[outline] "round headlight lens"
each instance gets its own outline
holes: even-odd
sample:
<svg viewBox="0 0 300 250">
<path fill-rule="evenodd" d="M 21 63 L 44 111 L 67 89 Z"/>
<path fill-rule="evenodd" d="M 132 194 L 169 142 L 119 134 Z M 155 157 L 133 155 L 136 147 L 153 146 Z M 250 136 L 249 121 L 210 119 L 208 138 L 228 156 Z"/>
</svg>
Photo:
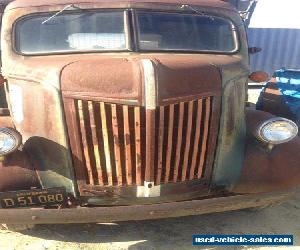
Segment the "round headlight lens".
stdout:
<svg viewBox="0 0 300 250">
<path fill-rule="evenodd" d="M 5 155 L 10 153 L 16 150 L 20 145 L 22 141 L 21 135 L 16 131 L 12 129 L 8 128 L 0 128 L 0 155 Z"/>
<path fill-rule="evenodd" d="M 296 124 L 290 120 L 283 118 L 274 118 L 269 120 L 262 125 L 259 130 L 259 137 L 265 142 L 272 144 L 279 144 L 290 141 L 291 140 L 298 134 L 298 128 Z"/>
</svg>

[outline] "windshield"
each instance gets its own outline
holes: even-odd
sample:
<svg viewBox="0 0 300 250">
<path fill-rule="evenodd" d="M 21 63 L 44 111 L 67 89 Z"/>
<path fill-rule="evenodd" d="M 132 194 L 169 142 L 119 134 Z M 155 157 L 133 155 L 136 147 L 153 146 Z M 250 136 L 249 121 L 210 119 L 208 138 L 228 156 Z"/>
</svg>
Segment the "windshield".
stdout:
<svg viewBox="0 0 300 250">
<path fill-rule="evenodd" d="M 38 15 L 33 15 L 20 19 L 15 26 L 15 49 L 23 54 L 66 53 L 89 51 L 122 51 L 127 50 L 129 46 L 141 51 L 179 51 L 212 52 L 223 53 L 234 52 L 237 48 L 236 36 L 233 25 L 230 21 L 223 18 L 210 16 L 202 14 L 192 14 L 139 11 L 136 12 L 136 20 L 134 29 L 125 26 L 131 22 L 126 22 L 125 10 L 107 10 L 103 11 L 95 10 L 82 10 L 80 11 L 62 11 L 58 13 L 53 13 Z M 127 38 L 130 34 L 126 34 L 126 30 L 131 30 L 136 33 L 137 40 L 131 40 L 137 43 L 136 46 L 128 44 Z"/>
<path fill-rule="evenodd" d="M 22 53 L 26 54 L 45 53 L 57 52 L 91 50 L 122 50 L 126 49 L 126 41 L 124 19 L 124 11 L 110 11 L 100 12 L 84 11 L 79 13 L 71 13 L 65 12 L 51 19 L 53 13 L 48 15 L 38 16 L 32 16 L 19 21 L 16 25 L 16 49 Z"/>
<path fill-rule="evenodd" d="M 193 51 L 206 51 L 229 52 L 233 52 L 236 48 L 235 35 L 233 31 L 233 25 L 228 21 L 222 18 L 203 15 L 192 14 L 160 13 L 142 12 L 137 14 L 138 26 L 139 48 L 142 50 L 170 50 Z"/>
</svg>

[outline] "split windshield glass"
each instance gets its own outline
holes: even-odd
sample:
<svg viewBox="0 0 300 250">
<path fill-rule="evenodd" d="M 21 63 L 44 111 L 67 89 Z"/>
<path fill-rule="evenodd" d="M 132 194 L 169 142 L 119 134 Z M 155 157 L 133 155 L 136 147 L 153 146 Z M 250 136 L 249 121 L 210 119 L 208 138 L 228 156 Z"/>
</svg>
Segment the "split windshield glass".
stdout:
<svg viewBox="0 0 300 250">
<path fill-rule="evenodd" d="M 124 11 L 107 10 L 103 11 L 79 10 L 81 11 L 63 11 L 56 15 L 53 13 L 38 15 L 33 15 L 20 19 L 15 26 L 15 49 L 22 54 L 67 53 L 86 51 L 123 51 L 128 49 L 128 44 L 126 30 L 131 30 L 125 24 L 126 16 Z M 207 15 L 157 12 L 141 11 L 136 11 L 136 26 L 133 30 L 137 33 L 137 47 L 141 51 L 198 51 L 227 53 L 236 51 L 236 42 L 234 28 L 231 22 L 223 18 L 215 17 Z"/>
<path fill-rule="evenodd" d="M 222 18 L 215 17 L 206 15 L 192 14 L 162 13 L 141 12 L 137 14 L 138 26 L 139 48 L 142 50 L 164 50 L 197 51 L 231 52 L 235 50 L 236 46 L 234 37 L 233 26 L 229 21 Z"/>
<path fill-rule="evenodd" d="M 93 11 L 73 12 L 68 12 L 66 11 L 54 17 L 53 14 L 37 16 L 30 16 L 18 21 L 15 28 L 16 34 L 16 44 L 15 44 L 17 51 L 26 54 L 52 53 L 59 52 L 86 51 L 91 51 L 95 50 L 99 51 L 122 50 L 126 49 L 126 41 L 124 19 L 124 11 L 113 11 L 97 12 Z"/>
</svg>

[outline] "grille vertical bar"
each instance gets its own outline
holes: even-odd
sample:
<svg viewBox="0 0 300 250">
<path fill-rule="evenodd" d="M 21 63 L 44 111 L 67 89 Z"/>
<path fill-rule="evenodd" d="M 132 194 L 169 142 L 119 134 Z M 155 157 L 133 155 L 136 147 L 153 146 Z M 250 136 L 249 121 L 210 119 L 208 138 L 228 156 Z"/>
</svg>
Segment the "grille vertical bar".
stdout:
<svg viewBox="0 0 300 250">
<path fill-rule="evenodd" d="M 189 179 L 192 180 L 195 178 L 195 171 L 197 158 L 199 145 L 200 136 L 201 126 L 196 126 L 200 124 L 201 124 L 202 114 L 203 101 L 202 100 L 198 100 L 197 103 L 197 109 L 196 122 L 195 135 L 195 139 L 193 151 L 192 158 L 191 166 Z"/>
<path fill-rule="evenodd" d="M 172 104 L 169 106 L 169 110 L 168 133 L 168 138 L 166 154 L 166 159 L 165 176 L 164 180 L 166 184 L 167 183 L 169 182 L 169 179 L 171 167 L 171 159 L 173 148 L 173 136 L 174 118 L 174 104 Z"/>
<path fill-rule="evenodd" d="M 210 115 L 211 109 L 211 99 L 210 97 L 205 100 L 205 108 L 204 121 L 204 125 L 202 142 L 200 160 L 198 170 L 198 178 L 201 178 L 203 171 L 204 164 L 206 153 L 207 148 L 208 134 L 210 118 L 211 114 Z"/>
<path fill-rule="evenodd" d="M 113 184 L 112 168 L 109 143 L 109 138 L 107 124 L 107 118 L 106 114 L 105 105 L 102 101 L 100 104 L 100 109 L 102 124 L 102 129 L 104 148 L 106 164 L 106 173 L 108 177 L 108 185 L 112 186 Z"/>
<path fill-rule="evenodd" d="M 163 144 L 164 140 L 163 140 L 165 132 L 164 130 L 165 122 L 165 108 L 163 107 L 159 107 L 159 125 L 158 144 L 158 158 L 157 162 L 158 166 L 157 169 L 156 184 L 159 185 L 160 185 L 161 181 L 163 166 Z"/>
<path fill-rule="evenodd" d="M 129 110 L 128 106 L 124 105 L 123 108 L 124 126 L 124 134 L 125 152 L 125 160 L 126 164 L 125 168 L 126 174 L 126 180 L 128 185 L 132 185 L 133 184 L 132 173 L 132 157 L 131 152 L 132 154 L 131 147 L 131 137 L 129 115 Z"/>
<path fill-rule="evenodd" d="M 116 176 L 118 185 L 122 185 L 122 170 L 121 161 L 120 144 L 119 131 L 119 127 L 117 113 L 117 108 L 116 104 L 112 104 L 111 106 L 112 114 L 112 126 L 113 134 L 114 152 L 114 156 L 116 168 Z"/>
<path fill-rule="evenodd" d="M 136 155 L 135 153 L 136 160 L 135 158 L 136 164 L 136 184 L 138 185 L 142 185 L 143 180 L 142 179 L 142 160 L 141 139 L 141 116 L 140 112 L 141 108 L 140 107 L 136 107 L 134 108 L 135 124 L 135 149 Z"/>
<path fill-rule="evenodd" d="M 88 110 L 86 103 L 85 103 L 82 101 L 78 101 L 78 110 L 80 122 L 80 127 L 82 139 L 83 149 L 84 156 L 87 169 L 88 179 L 89 177 L 89 183 L 93 185 L 95 184 L 92 170 L 91 161 L 92 161 L 91 156 L 90 148 L 89 146 L 87 137 L 88 129 L 87 121 L 86 116 L 89 111 Z"/>
<path fill-rule="evenodd" d="M 176 156 L 174 170 L 173 182 L 176 182 L 178 178 L 178 173 L 179 169 L 180 159 L 182 144 L 183 125 L 184 115 L 184 102 L 181 102 L 179 105 L 178 124 L 178 131 L 177 138 L 176 153 L 175 158 Z"/>
<path fill-rule="evenodd" d="M 213 96 L 200 99 L 161 106 L 153 110 L 147 110 L 143 107 L 138 107 L 100 102 L 79 100 L 65 102 L 70 106 L 67 110 L 73 110 L 74 115 L 73 124 L 69 126 L 70 134 L 72 128 L 78 128 L 77 144 L 71 141 L 72 151 L 75 146 L 76 154 L 82 158 L 82 164 L 76 166 L 75 172 L 81 166 L 84 170 L 80 169 L 81 178 L 85 178 L 86 185 L 114 186 L 143 185 L 144 181 L 154 181 L 156 185 L 172 182 L 174 183 L 203 178 L 205 170 L 210 135 L 209 130 L 211 121 Z M 69 119 L 73 116 L 68 114 Z"/>
<path fill-rule="evenodd" d="M 187 128 L 185 144 L 185 148 L 184 155 L 182 171 L 181 180 L 183 181 L 187 180 L 186 179 L 189 157 L 190 148 L 191 140 L 192 123 L 193 115 L 193 106 L 194 102 L 192 101 L 191 100 L 188 104 L 188 112 L 187 116 L 188 116 Z"/>
<path fill-rule="evenodd" d="M 99 185 L 104 185 L 103 175 L 102 174 L 102 170 L 101 157 L 99 149 L 99 144 L 97 136 L 97 128 L 96 124 L 94 106 L 92 102 L 90 101 L 88 101 L 88 105 L 90 117 L 90 121 L 91 131 L 92 140 L 94 152 L 95 162 L 97 171 L 98 181 Z"/>
</svg>

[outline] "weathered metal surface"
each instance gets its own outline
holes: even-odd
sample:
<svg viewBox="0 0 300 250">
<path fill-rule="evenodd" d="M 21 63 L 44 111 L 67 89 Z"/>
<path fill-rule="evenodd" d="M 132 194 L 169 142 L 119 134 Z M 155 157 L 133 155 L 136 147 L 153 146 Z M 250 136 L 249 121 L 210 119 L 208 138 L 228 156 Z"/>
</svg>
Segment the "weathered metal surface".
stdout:
<svg viewBox="0 0 300 250">
<path fill-rule="evenodd" d="M 136 184 L 138 185 L 142 185 L 142 164 L 141 141 L 141 108 L 139 107 L 135 107 L 134 110 L 134 123 L 135 131 L 134 129 L 135 135 L 135 155 L 136 173 Z"/>
<path fill-rule="evenodd" d="M 0 127 L 4 127 L 13 128 L 14 126 L 13 120 L 12 120 L 10 116 L 0 116 Z"/>
<path fill-rule="evenodd" d="M 74 179 L 71 173 L 70 162 L 65 160 L 70 156 L 65 134 L 66 126 L 71 134 L 69 139 L 72 150 L 77 183 L 87 195 L 100 197 L 112 195 L 120 200 L 124 197 L 122 184 L 143 185 L 145 179 L 157 181 L 156 185 L 185 180 L 202 179 L 209 183 L 213 174 L 213 185 L 219 185 L 224 183 L 219 176 L 224 176 L 229 187 L 235 179 L 235 174 L 241 171 L 243 154 L 241 144 L 244 137 L 243 105 L 248 64 L 246 38 L 240 17 L 228 4 L 217 1 L 191 1 L 190 3 L 200 6 L 202 10 L 229 18 L 235 23 L 239 33 L 240 49 L 236 55 L 182 54 L 153 53 L 145 54 L 130 53 L 110 54 L 88 54 L 50 55 L 42 57 L 24 57 L 15 53 L 12 49 L 11 33 L 14 20 L 26 14 L 61 10 L 69 1 L 54 1 L 50 2 L 17 1 L 8 8 L 4 18 L 3 36 L 7 39 L 2 39 L 4 61 L 3 72 L 6 78 L 11 82 L 15 80 L 34 83 L 37 87 L 44 86 L 57 90 L 55 104 L 51 107 L 52 115 L 41 111 L 50 117 L 41 120 L 47 125 L 61 117 L 62 111 L 61 107 L 64 105 L 67 126 L 62 123 L 57 123 L 56 127 L 32 126 L 30 133 L 20 126 L 19 130 L 30 138 L 37 134 L 46 141 L 53 141 L 62 146 L 59 151 L 65 153 L 63 166 L 52 165 L 50 169 L 46 164 L 51 160 L 44 161 L 44 169 L 65 177 L 69 181 Z M 182 11 L 182 3 L 176 0 L 163 3 L 156 1 L 150 3 L 142 1 L 85 1 L 75 4 L 82 8 L 148 8 L 154 10 Z M 145 76 L 140 62 L 144 60 L 151 61 L 155 70 L 155 105 L 155 115 L 147 109 L 147 97 L 151 96 L 145 93 Z M 161 193 L 162 198 L 172 195 L 168 200 L 178 200 L 180 191 L 184 188 L 186 195 L 183 199 L 190 199 L 196 193 L 185 181 L 179 189 L 171 186 Z M 85 157 L 89 160 L 89 164 L 93 166 L 90 178 L 87 174 Z M 184 113 L 182 118 L 178 115 L 179 104 L 184 102 Z M 55 156 L 47 151 L 32 150 L 33 153 Z M 183 118 L 182 135 L 178 130 L 178 120 Z M 46 107 L 50 100 L 40 102 L 36 101 L 42 109 Z M 78 101 L 84 105 L 81 122 Z M 209 189 L 202 186 L 200 196 L 205 196 Z M 174 171 L 174 162 L 176 151 L 180 153 L 177 159 L 176 171 Z M 130 194 L 125 196 L 128 200 L 137 192 L 133 188 Z M 115 190 L 102 190 L 105 185 L 113 186 Z M 201 105 L 201 119 L 195 119 Z M 86 136 L 87 143 L 81 142 L 82 134 Z M 63 105 L 59 101 L 61 89 L 63 97 Z M 202 124 L 197 135 L 196 124 Z M 129 151 L 125 146 L 127 142 L 132 145 Z M 46 186 L 54 184 L 46 178 Z M 47 130 L 46 134 L 36 133 L 39 128 L 42 132 Z M 222 118 L 219 117 L 222 98 Z M 236 92 L 231 93 L 232 86 L 236 86 Z M 163 132 L 162 138 L 158 139 L 159 131 Z M 220 125 L 219 142 L 216 142 Z M 215 149 L 218 144 L 218 149 L 215 161 Z M 58 178 L 56 182 L 67 184 Z M 112 123 L 118 128 L 113 131 Z M 130 167 L 132 172 L 132 180 L 130 180 Z M 121 167 L 116 166 L 116 158 Z M 26 118 L 23 123 L 30 124 Z M 62 138 L 58 143 L 57 138 Z M 35 149 L 41 145 L 37 144 Z"/>
<path fill-rule="evenodd" d="M 201 152 L 200 159 L 198 167 L 198 178 L 200 178 L 203 172 L 203 170 L 205 158 L 207 147 L 207 141 L 209 128 L 209 124 L 211 108 L 211 98 L 207 98 L 205 101 L 205 110 L 204 123 L 203 136 L 201 148 Z"/>
<path fill-rule="evenodd" d="M 245 148 L 246 125 L 245 122 L 245 109 L 244 105 L 240 105 L 241 103 L 245 103 L 246 97 L 246 92 L 247 76 L 236 68 L 241 75 L 236 79 L 224 80 L 228 83 L 224 85 L 223 93 L 220 129 L 219 133 L 220 135 L 217 145 L 218 145 L 218 150 L 215 156 L 215 162 L 213 174 L 213 182 L 215 186 L 224 186 L 229 189 L 232 188 L 235 183 L 239 181 L 240 175 L 243 168 Z M 231 74 L 223 74 L 227 77 L 232 76 Z"/>
<path fill-rule="evenodd" d="M 213 163 L 207 161 L 208 154 L 214 154 L 215 146 L 207 147 L 215 142 L 217 133 L 208 134 L 209 128 L 218 126 L 218 117 L 219 103 L 212 112 L 213 99 L 217 101 L 218 97 L 207 97 L 202 99 L 159 107 L 154 110 L 148 110 L 124 105 L 108 104 L 77 100 L 69 101 L 66 97 L 65 106 L 69 105 L 74 106 L 73 102 L 77 103 L 77 111 L 72 114 L 74 118 L 67 117 L 69 134 L 71 141 L 71 147 L 75 146 L 73 153 L 74 162 L 83 155 L 82 163 L 74 168 L 79 179 L 78 185 L 81 193 L 90 185 L 89 190 L 112 186 L 141 185 L 144 181 L 153 182 L 158 185 L 164 183 L 175 182 L 183 182 L 187 179 L 191 180 L 204 178 L 209 181 L 209 175 L 205 174 L 204 169 L 209 174 Z M 93 118 L 99 122 L 90 121 L 90 111 L 86 108 L 90 102 L 93 107 L 102 105 L 105 112 L 94 112 L 98 109 L 93 109 Z M 131 151 L 136 153 L 138 162 L 132 161 L 130 167 L 126 161 L 128 143 Z M 170 117 L 166 125 L 163 120 L 155 122 L 155 117 L 160 117 L 163 113 L 168 113 Z M 106 153 L 100 156 L 102 160 L 100 169 L 96 160 L 98 151 Z M 136 172 L 131 181 L 127 182 L 127 172 Z M 104 132 L 93 139 L 91 130 L 100 131 Z M 108 178 L 103 178 L 101 183 L 96 181 L 97 176 L 107 176 Z M 76 136 L 76 127 L 83 127 L 82 132 Z M 167 135 L 171 131 L 170 137 L 158 137 L 157 133 Z M 174 129 L 179 134 L 181 138 L 172 136 Z M 124 128 L 126 120 L 130 121 L 126 130 Z M 191 175 L 191 163 L 193 159 L 194 169 Z M 134 139 L 130 140 L 127 138 L 135 138 L 139 143 L 134 142 Z M 66 106 L 66 113 L 72 109 Z M 129 116 L 125 119 L 124 110 Z M 138 166 L 140 161 L 146 165 Z M 194 119 L 198 115 L 204 118 Z M 75 138 L 79 139 L 77 143 L 73 142 Z M 81 181 L 86 178 L 85 184 Z M 174 110 L 170 115 L 170 109 Z M 172 163 L 175 158 L 176 164 Z M 159 148 L 154 146 L 160 144 Z M 76 122 L 77 126 L 71 123 Z M 196 137 L 194 134 L 197 129 Z M 78 157 L 75 152 L 79 153 Z"/>
<path fill-rule="evenodd" d="M 183 126 L 184 112 L 184 104 L 182 101 L 179 105 L 178 125 L 177 140 L 176 144 L 175 160 L 174 173 L 173 178 L 173 182 L 177 182 L 179 169 L 180 159 L 182 143 Z M 200 126 L 196 126 L 199 128 L 200 130 Z"/>
<path fill-rule="evenodd" d="M 166 155 L 166 168 L 165 166 L 166 171 L 165 172 L 164 181 L 167 182 L 169 181 L 170 170 L 171 166 L 171 155 L 173 150 L 172 146 L 173 146 L 172 142 L 173 134 L 173 128 L 174 122 L 173 124 L 174 116 L 174 104 L 172 104 L 169 106 L 168 125 L 168 137 Z"/>
<path fill-rule="evenodd" d="M 10 112 L 8 108 L 0 108 L 0 116 L 1 116 L 4 117 L 2 116 L 6 117 L 10 117 Z M 5 104 L 4 105 L 5 107 Z"/>
<path fill-rule="evenodd" d="M 30 161 L 25 153 L 20 151 L 17 151 L 7 156 L 6 156 L 4 160 L 0 162 L 0 173 L 1 171 L 0 180 L 0 192 L 14 191 L 17 190 L 24 190 L 34 188 L 40 188 L 41 186 L 37 175 L 36 170 Z"/>
<path fill-rule="evenodd" d="M 99 61 L 97 60 L 82 60 L 71 64 L 63 70 L 61 78 L 62 84 L 61 88 L 65 96 L 76 98 L 86 98 L 93 100 L 118 103 L 122 100 L 132 104 L 138 105 L 142 105 L 142 96 L 141 75 L 138 61 L 134 60 L 129 60 L 125 58 L 104 58 Z"/>
<path fill-rule="evenodd" d="M 181 177 L 181 181 L 185 181 L 186 180 L 188 163 L 189 157 L 190 148 L 191 142 L 191 137 L 193 113 L 193 107 L 194 103 L 193 101 L 189 101 L 188 104 L 188 117 L 187 121 L 185 146 L 184 153 L 182 170 Z M 207 141 L 207 137 L 203 136 L 203 139 L 201 140 Z M 206 146 L 204 150 L 203 146 L 201 154 L 204 151 L 206 151 Z M 209 115 L 208 113 L 207 118 L 208 121 L 207 126 L 209 122 Z M 206 111 L 210 112 L 210 106 Z M 195 125 L 198 126 L 202 126 L 199 124 Z M 205 130 L 204 133 L 205 135 Z M 202 175 L 201 173 L 200 176 Z"/>
<path fill-rule="evenodd" d="M 259 142 L 255 140 L 254 136 L 257 132 L 258 127 L 265 121 L 273 117 L 275 117 L 269 113 L 255 110 L 247 110 L 246 114 L 247 122 L 248 136 L 247 147 L 244 166 L 240 181 L 237 186 L 233 190 L 233 192 L 240 193 L 248 193 L 269 192 L 298 186 L 300 182 L 300 164 L 299 166 L 300 158 L 299 152 L 300 144 L 300 138 L 298 137 L 289 142 L 275 146 L 271 151 L 268 150 L 266 145 L 263 145 Z"/>
<path fill-rule="evenodd" d="M 198 148 L 200 137 L 200 126 L 196 126 L 195 137 L 193 152 L 192 157 L 190 173 L 189 180 L 193 179 L 195 176 L 196 163 L 197 159 Z M 203 100 L 198 100 L 197 106 L 198 104 L 198 109 L 196 117 L 196 124 L 201 124 L 202 116 L 202 114 Z M 198 171 L 199 173 L 199 168 Z"/>
<path fill-rule="evenodd" d="M 162 176 L 163 160 L 163 146 L 164 140 L 163 140 L 165 132 L 164 126 L 165 122 L 165 111 L 164 107 L 160 107 L 159 110 L 159 125 L 158 144 L 158 149 L 157 172 L 156 181 L 157 185 L 160 185 Z M 176 169 L 176 164 L 175 167 Z"/>
<path fill-rule="evenodd" d="M 13 24 L 16 19 L 31 13 L 57 11 L 71 3 L 82 8 L 139 8 L 155 10 L 182 11 L 182 3 L 178 0 L 154 1 L 108 1 L 84 0 L 76 2 L 68 0 L 36 1 L 17 0 L 7 8 L 3 21 L 2 47 L 3 53 L 3 73 L 10 87 L 20 90 L 21 98 L 12 97 L 11 110 L 17 128 L 25 138 L 24 148 L 37 159 L 39 182 L 43 187 L 64 186 L 73 194 L 77 183 L 82 203 L 92 205 L 132 205 L 119 207 L 83 208 L 64 210 L 6 210 L 4 219 L 0 209 L 0 222 L 7 223 L 15 222 L 22 215 L 21 222 L 38 223 L 63 223 L 106 221 L 169 217 L 230 210 L 262 205 L 284 198 L 285 194 L 250 195 L 221 198 L 210 198 L 218 195 L 211 187 L 221 187 L 241 193 L 262 192 L 294 187 L 300 184 L 297 154 L 300 144 L 298 138 L 289 143 L 278 146 L 268 153 L 250 136 L 246 142 L 246 133 L 244 104 L 246 97 L 248 69 L 248 54 L 245 31 L 239 15 L 226 3 L 219 1 L 195 0 L 188 3 L 198 6 L 204 11 L 229 18 L 233 21 L 239 34 L 239 51 L 234 55 L 226 55 L 159 53 L 142 54 L 126 52 L 117 54 L 91 53 L 61 55 L 27 56 L 18 55 L 13 49 Z M 21 186 L 30 188 L 36 185 L 37 179 L 30 169 L 16 169 L 16 181 L 11 178 L 14 167 L 1 169 L 1 176 L 9 177 L 0 184 L 9 187 Z M 260 116 L 257 112 L 248 123 L 250 132 L 252 123 L 255 129 Z M 247 142 L 247 150 L 243 173 L 241 178 L 244 156 L 244 146 Z M 70 145 L 76 180 L 73 175 L 68 141 Z M 208 199 L 178 202 L 171 201 L 190 200 L 201 197 Z M 28 178 L 19 178 L 23 170 Z M 162 203 L 156 205 L 140 206 L 136 204 L 147 204 Z M 236 188 L 231 188 L 240 181 Z"/>
<path fill-rule="evenodd" d="M 129 110 L 128 106 L 123 106 L 124 126 L 124 136 L 125 150 L 125 154 L 126 168 L 125 166 L 126 172 L 126 180 L 129 185 L 130 185 L 133 183 L 132 178 L 133 173 L 132 164 L 132 149 L 131 151 L 132 140 L 130 134 L 131 136 L 131 130 L 133 130 L 134 129 L 130 126 L 129 115 Z"/>
<path fill-rule="evenodd" d="M 26 8 L 34 6 L 34 7 L 47 6 L 56 6 L 63 5 L 74 4 L 74 1 L 70 0 L 62 0 L 64 1 L 56 0 L 50 0 L 52 1 L 46 0 L 39 1 L 31 0 L 18 0 L 9 6 L 9 9 L 20 8 Z M 149 1 L 145 0 L 140 1 L 140 0 L 113 1 L 101 0 L 102 1 L 94 0 L 81 0 L 77 2 L 83 4 L 85 3 L 90 4 L 106 5 L 110 6 L 125 7 L 131 4 L 149 4 Z M 189 4 L 194 5 L 198 5 L 200 6 L 216 8 L 232 10 L 233 6 L 223 1 L 217 0 L 189 0 Z M 164 0 L 163 4 L 173 4 L 182 5 L 182 1 L 178 0 Z M 162 3 L 162 1 L 158 0 L 151 0 L 150 4 L 157 4 Z"/>
<path fill-rule="evenodd" d="M 14 127 L 22 134 L 24 150 L 30 153 L 40 166 L 39 170 L 41 178 L 47 187 L 65 186 L 69 192 L 74 193 L 74 187 L 72 182 L 73 176 L 72 164 L 67 145 L 67 138 L 65 132 L 64 119 L 60 94 L 58 90 L 49 85 L 36 83 L 21 76 L 19 78 L 9 79 L 8 89 L 9 107 L 11 111 L 11 116 L 14 123 Z"/>
<path fill-rule="evenodd" d="M 241 195 L 222 198 L 216 198 L 178 202 L 157 204 L 153 205 L 141 205 L 114 207 L 82 208 L 60 209 L 18 209 L 0 210 L 0 222 L 8 224 L 43 224 L 47 223 L 51 224 L 64 223 L 86 223 L 123 221 L 134 220 L 156 219 L 169 217 L 173 217 L 193 215 L 206 214 L 214 212 L 221 212 L 242 209 L 252 207 L 258 207 L 286 200 L 292 193 L 290 190 L 285 192 L 249 195 Z"/>
<path fill-rule="evenodd" d="M 196 199 L 200 197 L 207 197 L 209 192 L 209 186 L 207 181 L 203 179 L 197 180 L 198 179 L 190 181 L 173 183 L 162 183 L 158 186 L 153 182 L 143 182 L 143 185 L 135 186 L 137 185 L 119 186 L 91 186 L 86 184 L 81 186 L 84 195 L 80 197 L 83 204 L 98 205 L 114 205 L 112 206 L 121 205 L 149 204 Z M 144 194 L 148 192 L 156 194 L 153 196 L 145 196 Z M 210 194 L 211 196 L 215 195 L 214 190 Z"/>
</svg>

